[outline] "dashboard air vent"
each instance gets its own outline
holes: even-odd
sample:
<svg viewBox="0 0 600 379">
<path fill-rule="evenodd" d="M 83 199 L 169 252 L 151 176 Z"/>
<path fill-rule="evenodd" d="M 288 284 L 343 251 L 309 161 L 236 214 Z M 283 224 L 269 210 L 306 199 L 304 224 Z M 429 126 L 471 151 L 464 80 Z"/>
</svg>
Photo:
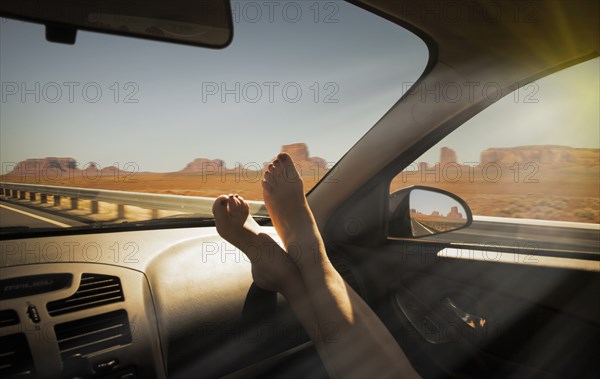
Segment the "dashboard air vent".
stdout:
<svg viewBox="0 0 600 379">
<path fill-rule="evenodd" d="M 0 327 L 10 326 L 11 325 L 15 325 L 19 323 L 19 318 L 17 313 L 13 310 L 4 310 L 0 311 Z"/>
<path fill-rule="evenodd" d="M 82 274 L 80 286 L 76 292 L 70 297 L 48 303 L 47 308 L 50 316 L 55 316 L 117 302 L 124 301 L 124 295 L 119 277 L 96 274 Z"/>
<path fill-rule="evenodd" d="M 70 357 L 80 354 L 84 357 L 92 353 L 113 347 L 127 344 L 132 342 L 130 327 L 126 310 L 120 310 L 112 312 L 55 325 L 55 331 L 60 353 L 63 361 Z"/>
<path fill-rule="evenodd" d="M 25 334 L 19 333 L 0 337 L 0 378 L 27 378 L 35 376 L 35 372 L 32 358 Z"/>
</svg>

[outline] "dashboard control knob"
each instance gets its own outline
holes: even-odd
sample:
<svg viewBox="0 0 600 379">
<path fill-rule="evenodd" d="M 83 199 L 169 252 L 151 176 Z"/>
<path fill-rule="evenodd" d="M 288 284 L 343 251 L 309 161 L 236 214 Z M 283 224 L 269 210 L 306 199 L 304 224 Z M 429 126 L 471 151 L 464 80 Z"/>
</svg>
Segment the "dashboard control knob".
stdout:
<svg viewBox="0 0 600 379">
<path fill-rule="evenodd" d="M 40 321 L 40 317 L 36 307 L 34 305 L 30 304 L 27 307 L 27 311 L 26 311 L 29 318 L 33 323 L 39 323 Z"/>
<path fill-rule="evenodd" d="M 110 359 L 105 361 L 97 362 L 94 366 L 94 370 L 98 373 L 103 373 L 108 372 L 112 370 L 119 365 L 119 361 L 116 359 Z"/>
</svg>

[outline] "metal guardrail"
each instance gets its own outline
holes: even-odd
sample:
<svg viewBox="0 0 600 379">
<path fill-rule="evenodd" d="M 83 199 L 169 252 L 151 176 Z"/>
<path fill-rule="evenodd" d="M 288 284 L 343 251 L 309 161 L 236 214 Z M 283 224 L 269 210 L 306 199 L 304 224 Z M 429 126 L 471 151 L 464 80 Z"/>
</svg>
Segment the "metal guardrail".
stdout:
<svg viewBox="0 0 600 379">
<path fill-rule="evenodd" d="M 212 206 L 215 198 L 188 196 L 134 192 L 67 187 L 2 182 L 0 186 L 3 195 L 21 199 L 25 199 L 28 192 L 30 200 L 36 200 L 36 194 L 40 194 L 43 201 L 48 194 L 57 198 L 66 197 L 71 199 L 72 208 L 77 208 L 77 200 L 82 199 L 96 202 L 95 207 L 97 213 L 97 202 L 111 203 L 120 206 L 119 212 L 122 217 L 123 206 L 133 206 L 150 209 L 154 211 L 159 210 L 177 211 L 185 213 L 207 215 L 212 215 Z M 259 201 L 248 201 L 250 208 L 250 213 L 259 216 L 269 216 L 264 203 Z M 94 204 L 92 204 L 92 213 L 94 213 Z"/>
<path fill-rule="evenodd" d="M 82 188 L 0 182 L 0 195 L 11 196 L 15 198 L 25 199 L 28 192 L 32 200 L 36 199 L 34 194 L 47 195 L 70 198 L 73 206 L 77 204 L 76 199 L 82 199 L 89 200 L 93 202 L 104 202 L 124 206 L 133 206 L 155 210 L 167 210 L 193 214 L 212 215 L 212 205 L 215 199 L 207 197 L 186 196 L 119 191 Z M 521 219 L 473 215 L 473 220 L 479 222 L 543 226 L 596 230 L 600 232 L 600 224 L 542 220 Z M 250 211 L 253 215 L 269 217 L 263 201 L 247 201 L 250 206 Z"/>
</svg>

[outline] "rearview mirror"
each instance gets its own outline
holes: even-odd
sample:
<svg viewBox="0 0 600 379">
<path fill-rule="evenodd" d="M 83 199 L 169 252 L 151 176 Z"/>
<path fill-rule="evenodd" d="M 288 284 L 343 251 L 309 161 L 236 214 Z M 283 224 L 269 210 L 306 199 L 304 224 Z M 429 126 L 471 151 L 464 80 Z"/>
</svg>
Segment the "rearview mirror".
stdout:
<svg viewBox="0 0 600 379">
<path fill-rule="evenodd" d="M 449 192 L 435 188 L 420 186 L 415 186 L 400 190 L 390 195 L 390 216 L 388 226 L 388 236 L 397 238 L 422 237 L 453 231 L 467 227 L 472 223 L 472 213 L 467 204 L 459 197 Z"/>
<path fill-rule="evenodd" d="M 62 0 L 43 1 L 35 0 L 3 0 L 0 4 L 0 16 L 44 24 L 46 28 L 46 39 L 52 42 L 74 44 L 77 30 L 85 30 L 198 46 L 217 48 L 226 47 L 232 39 L 233 29 L 230 0 L 167 0 L 88 0 L 84 1 Z"/>
</svg>

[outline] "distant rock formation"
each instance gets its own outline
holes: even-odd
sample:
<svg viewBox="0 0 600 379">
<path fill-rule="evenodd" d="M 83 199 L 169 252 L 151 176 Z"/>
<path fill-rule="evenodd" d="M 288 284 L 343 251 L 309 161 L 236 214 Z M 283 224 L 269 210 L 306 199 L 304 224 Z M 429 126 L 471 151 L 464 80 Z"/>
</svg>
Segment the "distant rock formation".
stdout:
<svg viewBox="0 0 600 379">
<path fill-rule="evenodd" d="M 65 172 L 77 169 L 77 163 L 74 158 L 69 158 L 47 157 L 48 158 L 36 159 L 29 159 L 20 162 L 7 174 L 12 175 L 21 175 L 41 173 L 43 171 L 48 171 Z"/>
<path fill-rule="evenodd" d="M 566 146 L 552 145 L 532 145 L 530 146 L 524 146 L 501 148 L 489 148 L 481 152 L 479 166 L 484 166 L 492 164 L 496 164 L 502 166 L 510 166 L 516 163 L 521 164 L 533 163 L 541 165 L 551 165 L 555 167 L 569 167 L 573 166 L 588 167 L 600 166 L 600 150 L 591 148 L 574 148 Z M 418 171 L 424 171 L 443 168 L 447 168 L 449 164 L 464 166 L 458 162 L 456 151 L 448 147 L 442 147 L 440 150 L 440 157 L 438 162 L 431 166 L 424 162 L 417 162 Z"/>
<path fill-rule="evenodd" d="M 442 147 L 440 151 L 440 158 L 439 162 L 442 166 L 442 167 L 448 164 L 453 163 L 457 163 L 457 156 L 456 152 L 452 149 L 448 147 Z"/>
<path fill-rule="evenodd" d="M 295 144 L 283 145 L 280 152 L 287 152 L 292 158 L 301 168 L 316 167 L 326 169 L 327 163 L 324 159 L 317 157 L 310 157 L 309 154 L 307 145 L 303 143 L 293 143 Z M 220 159 L 214 159 L 198 158 L 187 164 L 185 168 L 177 172 L 179 173 L 208 173 L 228 170 L 224 161 Z M 265 163 L 265 167 L 269 163 Z"/>
<path fill-rule="evenodd" d="M 48 157 L 44 158 L 27 159 L 16 164 L 14 168 L 5 175 L 8 176 L 16 176 L 22 178 L 27 178 L 30 180 L 51 181 L 71 179 L 81 177 L 92 179 L 103 177 L 109 177 L 129 173 L 128 171 L 122 170 L 115 166 L 109 166 L 99 169 L 93 161 L 82 165 L 73 158 L 67 157 Z"/>
<path fill-rule="evenodd" d="M 317 157 L 310 157 L 307 145 L 304 143 L 295 143 L 293 144 L 283 145 L 280 152 L 286 152 L 291 156 L 295 163 L 302 167 L 312 167 L 326 169 L 327 167 L 327 162 L 323 158 Z"/>
<path fill-rule="evenodd" d="M 194 173 L 213 172 L 222 170 L 226 169 L 225 162 L 220 159 L 214 159 L 198 158 L 187 164 L 185 168 L 177 172 L 180 173 Z"/>
<path fill-rule="evenodd" d="M 462 219 L 463 217 L 463 216 L 459 211 L 458 213 L 458 208 L 457 206 L 453 206 L 452 205 L 451 210 L 447 215 L 446 217 L 451 218 L 455 218 Z"/>
<path fill-rule="evenodd" d="M 78 173 L 81 172 L 75 159 L 66 157 L 46 157 L 48 158 L 32 159 L 27 159 L 16 164 L 15 167 L 6 175 L 13 176 L 26 177 L 39 180 L 46 179 L 50 179 L 57 180 L 57 179 L 73 177 L 74 173 Z"/>
<path fill-rule="evenodd" d="M 491 148 L 484 150 L 481 154 L 480 165 L 497 164 L 501 166 L 509 166 L 517 163 L 521 164 L 532 163 L 557 166 L 598 166 L 600 163 L 600 150 L 588 148 L 574 148 L 566 146 L 548 145 L 536 145 L 534 146 L 524 146 L 505 148 Z"/>
</svg>

